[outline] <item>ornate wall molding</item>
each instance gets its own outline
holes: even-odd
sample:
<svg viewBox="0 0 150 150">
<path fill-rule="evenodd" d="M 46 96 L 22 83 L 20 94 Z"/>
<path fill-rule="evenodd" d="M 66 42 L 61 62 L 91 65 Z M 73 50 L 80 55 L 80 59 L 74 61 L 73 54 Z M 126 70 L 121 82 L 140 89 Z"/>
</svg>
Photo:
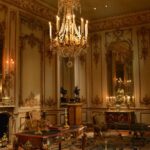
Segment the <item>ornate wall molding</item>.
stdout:
<svg viewBox="0 0 150 150">
<path fill-rule="evenodd" d="M 0 4 L 0 11 L 1 15 L 0 24 L 0 38 L 4 39 L 2 38 L 4 38 L 4 34 L 6 26 L 6 20 L 8 9 L 5 5 Z"/>
<path fill-rule="evenodd" d="M 100 55 L 101 47 L 101 36 L 95 33 L 95 34 L 92 35 L 91 39 L 92 43 L 90 44 L 92 44 L 93 58 L 94 62 L 96 66 L 98 65 L 100 58 L 101 53 Z"/>
<path fill-rule="evenodd" d="M 138 47 L 140 54 L 139 58 L 145 60 L 149 57 L 150 42 L 150 28 L 146 27 L 142 27 L 137 31 L 138 43 Z"/>
<path fill-rule="evenodd" d="M 40 106 L 40 100 L 38 100 L 33 92 L 31 92 L 27 98 L 26 97 L 24 104 L 22 105 L 26 107 L 27 106 L 31 107 L 36 106 Z"/>
<path fill-rule="evenodd" d="M 147 26 L 141 26 L 137 31 L 137 36 L 138 42 L 137 40 L 138 50 L 139 66 L 139 94 L 140 104 L 143 104 L 145 107 L 150 105 L 150 100 L 149 89 L 147 88 L 147 84 L 148 84 L 150 80 L 149 79 L 149 72 L 145 72 L 146 68 L 150 67 L 149 66 L 148 63 L 149 65 L 150 49 L 150 29 L 149 25 Z"/>
<path fill-rule="evenodd" d="M 49 96 L 50 97 L 46 99 L 43 103 L 44 106 L 47 107 L 57 107 L 57 101 L 53 99 Z"/>
<path fill-rule="evenodd" d="M 24 50 L 25 44 L 25 42 L 26 40 L 31 47 L 32 48 L 37 45 L 35 44 L 39 44 L 38 45 L 40 53 L 42 50 L 42 41 L 40 40 L 36 37 L 35 36 L 32 32 L 30 35 L 25 35 L 20 37 L 20 49 L 23 50 Z"/>
<path fill-rule="evenodd" d="M 94 98 L 93 96 L 93 100 L 91 102 L 92 104 L 97 105 L 104 103 L 103 102 L 97 94 Z"/>
<path fill-rule="evenodd" d="M 143 98 L 141 102 L 141 104 L 148 105 L 150 105 L 150 96 L 146 94 Z"/>
<path fill-rule="evenodd" d="M 3 22 L 0 22 L 0 38 L 2 41 L 4 37 L 5 27 L 5 21 L 1 21 Z"/>
<path fill-rule="evenodd" d="M 111 44 L 112 43 L 120 41 L 127 41 L 127 44 L 128 42 L 130 46 L 129 49 L 132 49 L 132 29 L 130 28 L 126 28 L 128 29 L 124 29 L 120 30 L 122 29 L 117 30 L 119 29 L 107 32 L 105 32 L 105 44 L 106 42 L 105 46 L 108 51 Z"/>
<path fill-rule="evenodd" d="M 37 16 L 39 16 L 43 18 L 52 20 L 56 19 L 54 17 L 56 13 L 56 10 L 53 8 L 51 6 L 51 9 L 49 5 L 49 7 L 44 5 L 36 0 L 0 0 L 3 2 L 8 3 L 17 7 L 21 9 L 26 10 L 26 11 L 31 13 Z"/>
<path fill-rule="evenodd" d="M 44 31 L 43 30 L 45 26 L 43 21 L 42 23 L 41 20 L 37 19 L 35 19 L 35 18 L 28 15 L 24 13 L 21 13 L 20 18 L 21 24 L 26 26 L 33 31 L 36 30 Z M 48 30 L 48 26 L 47 24 L 47 28 Z"/>
<path fill-rule="evenodd" d="M 91 24 L 91 29 L 90 27 L 91 32 L 93 32 L 103 30 L 107 30 L 117 28 L 119 28 L 133 26 L 143 24 L 150 23 L 150 11 L 144 11 L 142 12 L 134 13 L 126 15 L 120 16 L 111 17 L 99 20 L 93 21 L 89 24 Z"/>
</svg>

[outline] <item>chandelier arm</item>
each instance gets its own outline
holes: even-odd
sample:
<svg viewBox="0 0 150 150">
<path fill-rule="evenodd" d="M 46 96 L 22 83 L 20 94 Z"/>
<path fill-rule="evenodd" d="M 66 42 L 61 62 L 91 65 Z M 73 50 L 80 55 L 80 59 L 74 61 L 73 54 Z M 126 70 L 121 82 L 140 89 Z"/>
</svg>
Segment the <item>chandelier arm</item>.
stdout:
<svg viewBox="0 0 150 150">
<path fill-rule="evenodd" d="M 82 52 L 82 54 L 86 52 L 85 47 L 86 49 L 87 41 L 87 33 L 88 25 L 86 21 L 85 26 L 84 28 L 84 19 L 81 18 L 81 26 L 77 26 L 75 22 L 75 17 L 74 12 L 80 8 L 80 0 L 59 0 L 58 3 L 58 15 L 62 13 L 63 15 L 62 21 L 60 26 L 60 17 L 57 16 L 56 19 L 56 36 L 53 40 L 51 35 L 50 38 L 51 40 L 50 45 L 50 50 L 55 51 L 53 52 L 57 53 L 63 57 L 67 57 L 69 58 L 79 56 Z M 52 29 L 51 24 L 50 26 L 49 24 L 50 32 Z M 85 36 L 84 34 L 85 31 Z"/>
</svg>

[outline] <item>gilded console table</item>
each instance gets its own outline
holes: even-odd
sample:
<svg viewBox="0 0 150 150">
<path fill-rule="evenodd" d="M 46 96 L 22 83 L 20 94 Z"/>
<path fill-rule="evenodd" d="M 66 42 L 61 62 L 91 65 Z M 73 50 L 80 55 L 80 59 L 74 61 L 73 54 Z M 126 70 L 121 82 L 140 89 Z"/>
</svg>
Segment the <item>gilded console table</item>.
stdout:
<svg viewBox="0 0 150 150">
<path fill-rule="evenodd" d="M 105 113 L 105 117 L 108 128 L 117 128 L 121 129 L 120 128 L 124 129 L 128 129 L 132 126 L 130 125 L 135 123 L 135 113 L 132 111 L 108 111 L 106 112 Z"/>
</svg>

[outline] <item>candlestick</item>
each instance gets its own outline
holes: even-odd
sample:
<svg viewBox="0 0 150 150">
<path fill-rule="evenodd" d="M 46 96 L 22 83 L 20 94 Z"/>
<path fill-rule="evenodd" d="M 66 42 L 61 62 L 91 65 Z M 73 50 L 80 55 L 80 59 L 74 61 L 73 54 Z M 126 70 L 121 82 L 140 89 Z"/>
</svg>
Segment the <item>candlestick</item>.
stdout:
<svg viewBox="0 0 150 150">
<path fill-rule="evenodd" d="M 78 26 L 79 34 L 80 36 L 80 26 Z"/>
<path fill-rule="evenodd" d="M 81 18 L 81 34 L 85 33 L 84 32 L 84 20 L 85 19 Z"/>
<path fill-rule="evenodd" d="M 73 13 L 73 24 L 75 24 L 75 15 Z"/>
<path fill-rule="evenodd" d="M 64 127 L 67 128 L 69 128 L 68 121 L 68 117 L 67 108 L 65 108 L 65 123 Z"/>
<path fill-rule="evenodd" d="M 49 34 L 51 40 L 52 38 L 52 26 L 50 21 L 49 23 Z"/>
<path fill-rule="evenodd" d="M 85 24 L 85 38 L 87 38 L 87 24 Z"/>
<path fill-rule="evenodd" d="M 88 20 L 86 20 L 85 27 L 85 37 L 87 40 L 88 34 Z"/>
<path fill-rule="evenodd" d="M 59 30 L 60 19 L 59 16 L 56 16 L 56 27 L 57 33 Z"/>
<path fill-rule="evenodd" d="M 130 96 L 127 96 L 127 101 L 129 104 L 130 100 Z"/>
<path fill-rule="evenodd" d="M 107 95 L 106 99 L 107 103 L 109 101 L 109 97 Z"/>
</svg>

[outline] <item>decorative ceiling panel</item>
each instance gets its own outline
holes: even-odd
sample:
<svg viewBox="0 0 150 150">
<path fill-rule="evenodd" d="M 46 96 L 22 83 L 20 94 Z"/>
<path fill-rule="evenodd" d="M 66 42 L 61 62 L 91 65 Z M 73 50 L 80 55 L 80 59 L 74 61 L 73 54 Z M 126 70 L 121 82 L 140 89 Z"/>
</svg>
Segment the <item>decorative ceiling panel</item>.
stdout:
<svg viewBox="0 0 150 150">
<path fill-rule="evenodd" d="M 134 13 L 139 11 L 150 10 L 150 0 L 81 0 L 81 8 L 82 12 L 81 12 L 83 16 L 90 20 L 97 20 L 108 17 L 123 15 L 130 13 Z M 38 0 L 47 4 L 51 7 L 57 8 L 57 6 L 58 0 Z"/>
</svg>

